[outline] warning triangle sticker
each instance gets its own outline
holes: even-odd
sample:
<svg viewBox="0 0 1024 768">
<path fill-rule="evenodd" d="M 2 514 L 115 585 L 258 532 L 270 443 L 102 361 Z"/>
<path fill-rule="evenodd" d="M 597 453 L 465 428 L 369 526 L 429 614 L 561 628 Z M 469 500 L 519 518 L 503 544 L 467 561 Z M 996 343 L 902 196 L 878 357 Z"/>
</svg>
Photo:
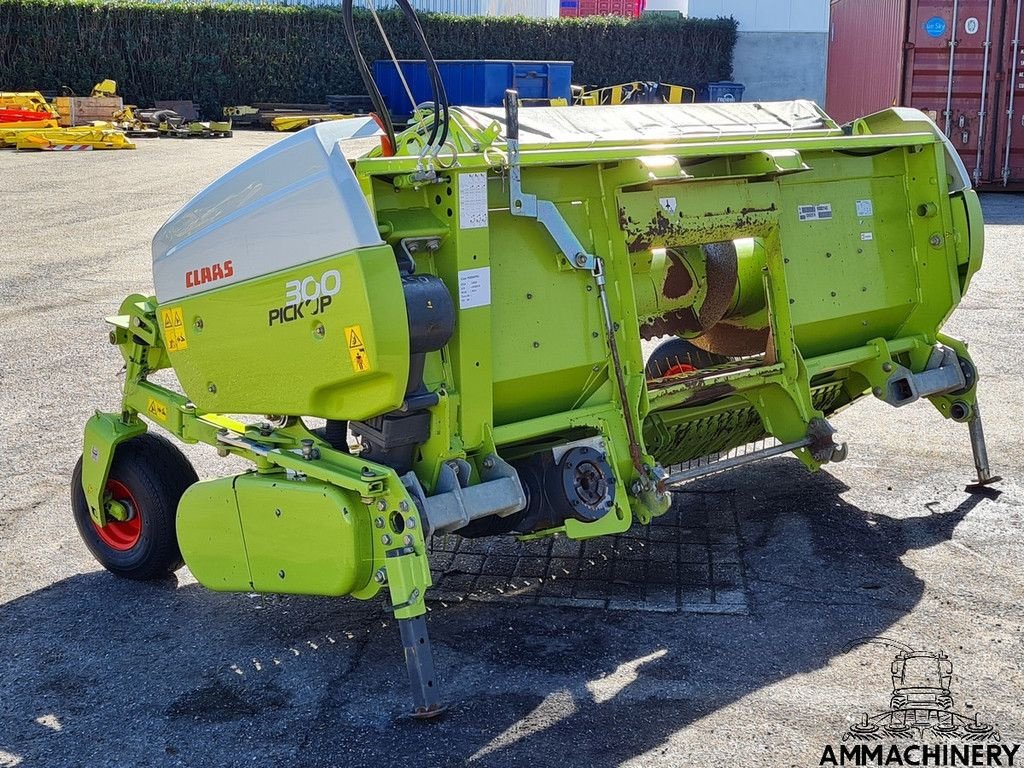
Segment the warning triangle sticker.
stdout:
<svg viewBox="0 0 1024 768">
<path fill-rule="evenodd" d="M 356 328 L 350 328 L 349 331 L 349 348 L 356 348 L 364 346 L 364 344 L 362 340 L 357 333 Z"/>
</svg>

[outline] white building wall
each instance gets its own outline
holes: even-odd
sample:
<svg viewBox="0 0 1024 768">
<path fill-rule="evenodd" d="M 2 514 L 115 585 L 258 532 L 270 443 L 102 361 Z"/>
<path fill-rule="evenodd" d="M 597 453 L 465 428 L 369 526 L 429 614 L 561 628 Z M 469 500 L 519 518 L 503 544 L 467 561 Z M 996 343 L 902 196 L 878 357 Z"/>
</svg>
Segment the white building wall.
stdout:
<svg viewBox="0 0 1024 768">
<path fill-rule="evenodd" d="M 739 32 L 811 32 L 828 33 L 828 0 L 688 0 L 687 15 L 701 18 L 732 17 L 737 19 Z"/>
<path fill-rule="evenodd" d="M 645 11 L 670 12 L 676 12 L 684 16 L 688 15 L 688 10 L 689 0 L 648 0 L 645 7 Z"/>
<path fill-rule="evenodd" d="M 688 16 L 701 18 L 732 17 L 738 21 L 738 33 L 733 62 L 733 80 L 745 85 L 744 101 L 767 101 L 806 98 L 823 104 L 824 100 L 829 10 L 829 0 L 686 0 Z M 673 0 L 654 0 L 658 2 L 673 2 Z"/>
</svg>

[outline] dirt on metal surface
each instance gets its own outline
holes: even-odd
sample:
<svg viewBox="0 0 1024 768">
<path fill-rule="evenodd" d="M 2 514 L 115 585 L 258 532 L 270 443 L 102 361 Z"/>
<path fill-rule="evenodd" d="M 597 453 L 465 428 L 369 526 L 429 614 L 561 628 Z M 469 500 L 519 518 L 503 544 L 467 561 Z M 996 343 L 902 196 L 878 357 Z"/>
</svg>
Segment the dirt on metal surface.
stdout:
<svg viewBox="0 0 1024 768">
<path fill-rule="evenodd" d="M 955 661 L 954 698 L 997 728 L 1005 745 L 1024 740 L 1024 601 L 1020 413 L 1024 198 L 985 196 L 987 263 L 948 329 L 968 339 L 980 370 L 992 467 L 1006 478 L 997 497 L 964 494 L 972 465 L 966 434 L 925 405 L 894 410 L 872 400 L 834 417 L 850 449 L 850 459 L 812 477 L 793 458 L 777 459 L 691 485 L 669 516 L 642 534 L 643 553 L 630 537 L 583 543 L 569 561 L 618 547 L 612 578 L 563 580 L 600 591 L 595 607 L 561 603 L 533 599 L 502 595 L 454 600 L 473 591 L 472 582 L 459 585 L 438 541 L 440 577 L 428 620 L 448 713 L 429 724 L 406 718 L 407 686 L 397 628 L 381 602 L 219 594 L 200 587 L 186 570 L 162 583 L 127 583 L 99 570 L 78 538 L 69 510 L 68 479 L 81 447 L 81 425 L 94 409 L 114 406 L 121 361 L 102 321 L 128 293 L 151 289 L 149 237 L 191 194 L 277 137 L 242 133 L 224 142 L 148 143 L 133 153 L 0 155 L 7 210 L 0 247 L 0 422 L 5 470 L 0 477 L 0 766 L 63 768 L 70 766 L 517 766 L 814 766 L 860 717 L 889 707 L 892 651 L 860 640 L 885 636 L 922 650 L 944 650 Z M 683 590 L 734 590 L 743 610 L 723 613 L 651 610 L 652 588 L 671 571 L 680 592 L 664 605 L 681 605 Z M 500 582 L 508 568 L 494 542 L 477 542 L 451 554 L 478 557 L 464 570 L 475 578 Z M 239 466 L 196 447 L 186 449 L 202 478 L 237 470 Z M 557 576 L 560 542 L 551 542 L 551 553 L 521 554 L 521 566 Z M 665 529 L 676 531 L 676 553 L 654 545 Z"/>
</svg>

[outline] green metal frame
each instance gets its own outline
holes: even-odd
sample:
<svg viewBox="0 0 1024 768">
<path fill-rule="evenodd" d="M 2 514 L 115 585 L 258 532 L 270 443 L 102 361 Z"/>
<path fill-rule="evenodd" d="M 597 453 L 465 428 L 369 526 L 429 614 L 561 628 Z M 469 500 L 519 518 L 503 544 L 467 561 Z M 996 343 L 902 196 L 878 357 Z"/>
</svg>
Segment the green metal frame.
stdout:
<svg viewBox="0 0 1024 768">
<path fill-rule="evenodd" d="M 142 415 L 186 444 L 204 443 L 216 448 L 221 455 L 233 455 L 252 462 L 257 473 L 293 472 L 357 493 L 364 503 L 363 512 L 375 525 L 369 573 L 382 573 L 381 579 L 369 579 L 351 593 L 364 600 L 375 596 L 386 584 L 397 619 L 413 618 L 425 612 L 423 597 L 431 581 L 422 524 L 409 527 L 393 541 L 385 541 L 381 521 L 398 510 L 405 519 L 415 512 L 415 504 L 393 469 L 335 450 L 297 420 L 266 435 L 257 426 L 245 424 L 223 415 L 200 412 L 186 397 L 147 380 L 150 374 L 169 365 L 154 299 L 134 294 L 122 304 L 122 315 L 108 319 L 114 326 L 110 340 L 121 348 L 127 365 L 121 413 L 97 413 L 87 422 L 83 484 L 94 519 L 101 526 L 111 514 L 111 500 L 105 492 L 106 480 L 117 445 L 147 430 Z M 303 456 L 304 441 L 311 441 L 315 449 L 309 459 Z M 225 436 L 244 444 L 226 444 Z"/>
<path fill-rule="evenodd" d="M 375 281 L 350 311 L 380 340 L 377 378 L 344 380 L 325 372 L 323 380 L 362 389 L 375 414 L 397 406 L 404 389 L 408 348 L 390 343 L 405 326 L 405 314 L 379 311 L 400 301 L 391 253 L 412 237 L 432 244 L 414 253 L 417 273 L 439 276 L 456 296 L 456 330 L 443 351 L 427 354 L 424 383 L 439 398 L 431 411 L 431 435 L 417 450 L 412 470 L 430 495 L 445 461 L 466 460 L 476 484 L 484 458 L 495 453 L 510 461 L 581 438 L 601 439 L 616 478 L 614 511 L 591 523 L 572 520 L 529 537 L 560 534 L 579 539 L 621 532 L 668 510 L 661 465 L 732 447 L 768 434 L 787 444 L 804 439 L 814 422 L 870 393 L 882 397 L 894 366 L 922 372 L 937 342 L 952 348 L 973 369 L 965 344 L 938 332 L 981 264 L 983 245 L 978 197 L 969 189 L 950 194 L 942 137 L 930 123 L 888 111 L 857 122 L 845 132 L 836 126 L 778 136 L 740 135 L 659 143 L 593 143 L 522 147 L 518 155 L 523 191 L 552 203 L 603 274 L 572 264 L 540 223 L 509 212 L 508 157 L 497 125 L 477 126 L 456 111 L 446 151 L 434 159 L 419 156 L 429 116 L 398 138 L 399 155 L 385 158 L 378 149 L 352 163 L 386 245 L 364 255 L 349 282 Z M 387 586 L 396 619 L 412 619 L 425 613 L 424 596 L 431 583 L 423 526 L 414 500 L 393 468 L 334 449 L 295 417 L 274 429 L 203 411 L 192 400 L 148 379 L 153 372 L 173 366 L 201 404 L 238 403 L 214 386 L 196 390 L 230 348 L 185 351 L 165 338 L 156 299 L 133 294 L 112 319 L 111 341 L 123 351 L 126 373 L 120 412 L 98 413 L 86 424 L 83 484 L 92 519 L 100 526 L 127 514 L 104 490 L 117 446 L 156 424 L 184 443 L 202 443 L 252 462 L 256 476 L 302 477 L 343 490 L 371 543 L 356 584 L 342 581 L 354 597 L 371 598 Z M 689 247 L 754 237 L 756 258 L 742 264 L 744 284 L 765 302 L 750 324 L 768 322 L 766 354 L 708 381 L 684 376 L 651 387 L 645 374 L 639 327 L 652 311 L 637 301 L 639 281 L 652 279 L 652 249 Z M 822 252 L 823 229 L 796 221 L 797 205 L 827 198 L 835 209 L 834 225 L 855 231 L 854 202 L 874 198 L 878 209 L 871 230 Z M 186 323 L 207 334 L 216 322 L 237 336 L 249 321 L 224 304 L 199 316 L 203 295 L 181 302 Z M 466 174 L 485 174 L 489 225 L 461 227 L 460 186 Z M 461 272 L 492 268 L 491 302 L 463 309 L 457 305 Z M 976 375 L 965 392 L 929 398 L 943 416 L 965 422 L 976 413 Z M 276 338 L 290 368 L 316 347 L 305 328 Z M 303 576 L 299 591 L 332 595 L 338 584 Z M 281 282 L 250 288 L 261 313 Z M 813 472 L 823 464 L 807 447 L 793 452 Z M 257 483 L 246 498 L 273 499 L 273 489 Z M 604 288 L 613 324 L 609 334 L 599 298 Z M 263 343 L 246 344 L 245 370 Z M 394 515 L 410 522 L 401 532 L 388 527 Z M 239 480 L 209 492 L 237 494 Z M 310 412 L 324 417 L 359 418 L 365 414 Z M 613 340 L 620 354 L 618 369 L 608 354 Z M 630 445 L 630 425 L 638 432 L 636 450 Z M 317 340 L 334 332 L 317 325 Z"/>
</svg>

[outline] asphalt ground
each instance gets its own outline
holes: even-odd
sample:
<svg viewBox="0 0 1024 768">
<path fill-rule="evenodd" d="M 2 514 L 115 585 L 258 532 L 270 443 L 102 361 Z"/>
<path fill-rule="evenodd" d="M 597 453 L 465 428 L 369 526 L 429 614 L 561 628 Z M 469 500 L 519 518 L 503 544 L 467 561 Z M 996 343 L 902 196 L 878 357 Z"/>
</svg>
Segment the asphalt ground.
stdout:
<svg viewBox="0 0 1024 768">
<path fill-rule="evenodd" d="M 131 292 L 151 290 L 149 239 L 164 220 L 202 186 L 278 137 L 238 132 L 230 141 L 140 141 L 136 152 L 0 154 L 0 522 L 0 767 L 17 766 L 527 766 L 813 766 L 860 716 L 888 708 L 893 647 L 859 641 L 876 637 L 950 654 L 955 709 L 997 726 L 1005 744 L 1024 740 L 1022 466 L 1020 327 L 1024 312 L 1024 197 L 985 195 L 987 261 L 946 330 L 969 340 L 979 371 L 992 465 L 1004 476 L 1000 495 L 972 496 L 963 491 L 973 467 L 965 428 L 945 421 L 926 403 L 894 410 L 872 400 L 834 418 L 850 446 L 850 459 L 813 476 L 785 457 L 704 482 L 679 499 L 680 515 L 734 516 L 746 610 L 722 614 L 577 607 L 501 598 L 434 601 L 428 622 L 448 714 L 431 724 L 407 719 L 407 685 L 397 629 L 382 603 L 207 592 L 183 569 L 173 581 L 140 584 L 118 580 L 100 570 L 78 538 L 69 510 L 69 476 L 80 451 L 82 425 L 93 410 L 116 407 L 121 362 L 102 321 Z M 202 478 L 229 471 L 210 449 L 186 450 Z"/>
</svg>

